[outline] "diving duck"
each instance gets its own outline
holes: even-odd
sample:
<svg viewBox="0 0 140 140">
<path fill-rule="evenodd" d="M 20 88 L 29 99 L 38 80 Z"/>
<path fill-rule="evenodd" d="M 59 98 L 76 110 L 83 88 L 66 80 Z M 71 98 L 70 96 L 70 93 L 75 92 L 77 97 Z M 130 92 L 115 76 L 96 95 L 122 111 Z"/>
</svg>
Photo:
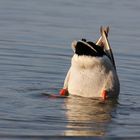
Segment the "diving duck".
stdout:
<svg viewBox="0 0 140 140">
<path fill-rule="evenodd" d="M 109 27 L 100 27 L 100 29 L 101 37 L 94 43 L 91 41 L 87 41 L 86 39 L 82 39 L 77 41 L 73 41 L 72 44 L 72 48 L 74 52 L 74 54 L 71 60 L 71 65 L 69 69 L 65 79 L 63 88 L 60 92 L 61 95 L 68 95 L 68 94 L 92 98 L 100 97 L 104 99 L 118 97 L 120 89 L 120 86 L 118 77 L 116 67 L 112 50 L 108 39 Z"/>
</svg>

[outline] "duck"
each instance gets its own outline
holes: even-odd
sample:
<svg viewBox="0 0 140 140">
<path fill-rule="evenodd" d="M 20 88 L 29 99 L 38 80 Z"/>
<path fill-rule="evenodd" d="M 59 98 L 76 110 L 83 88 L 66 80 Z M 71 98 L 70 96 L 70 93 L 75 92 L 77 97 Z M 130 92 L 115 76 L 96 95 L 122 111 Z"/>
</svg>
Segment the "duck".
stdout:
<svg viewBox="0 0 140 140">
<path fill-rule="evenodd" d="M 112 98 L 117 98 L 119 94 L 120 90 L 120 85 L 118 76 L 115 62 L 113 52 L 108 39 L 109 27 L 102 27 L 101 25 L 100 30 L 101 35 L 100 37 L 95 43 L 91 41 L 87 41 L 86 39 L 76 40 L 73 41 L 71 46 L 74 53 L 71 59 L 71 65 L 67 73 L 66 77 L 64 81 L 63 87 L 60 91 L 60 95 L 74 95 L 83 97 L 94 98 L 101 98 L 105 100 L 105 99 Z"/>
</svg>

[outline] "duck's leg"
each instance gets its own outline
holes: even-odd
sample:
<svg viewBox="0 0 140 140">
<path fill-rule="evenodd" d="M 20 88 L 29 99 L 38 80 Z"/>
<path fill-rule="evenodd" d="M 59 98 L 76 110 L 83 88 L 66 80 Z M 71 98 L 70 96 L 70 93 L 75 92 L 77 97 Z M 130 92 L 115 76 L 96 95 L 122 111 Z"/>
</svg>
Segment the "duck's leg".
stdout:
<svg viewBox="0 0 140 140">
<path fill-rule="evenodd" d="M 103 100 L 106 100 L 108 97 L 107 92 L 108 91 L 104 90 L 100 93 L 102 94 L 100 95 Z"/>
<path fill-rule="evenodd" d="M 71 68 L 70 68 L 65 79 L 63 88 L 60 90 L 59 94 L 63 96 L 68 96 L 69 95 L 68 90 L 68 85 L 70 74 Z"/>
</svg>

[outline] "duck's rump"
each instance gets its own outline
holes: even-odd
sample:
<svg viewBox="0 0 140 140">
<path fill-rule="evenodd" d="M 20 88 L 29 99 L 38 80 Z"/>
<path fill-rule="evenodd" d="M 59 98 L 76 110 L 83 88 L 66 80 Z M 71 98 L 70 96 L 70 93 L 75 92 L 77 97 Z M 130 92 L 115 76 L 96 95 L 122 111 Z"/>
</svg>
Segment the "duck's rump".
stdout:
<svg viewBox="0 0 140 140">
<path fill-rule="evenodd" d="M 112 63 L 108 63 L 108 65 L 99 65 L 95 66 L 92 68 L 87 68 L 71 67 L 70 75 L 68 85 L 68 90 L 70 94 L 86 97 L 100 97 L 101 93 L 103 90 L 107 90 L 109 93 L 114 94 L 118 94 L 119 91 L 118 82 L 119 84 L 118 79 L 115 71 L 111 64 Z"/>
</svg>

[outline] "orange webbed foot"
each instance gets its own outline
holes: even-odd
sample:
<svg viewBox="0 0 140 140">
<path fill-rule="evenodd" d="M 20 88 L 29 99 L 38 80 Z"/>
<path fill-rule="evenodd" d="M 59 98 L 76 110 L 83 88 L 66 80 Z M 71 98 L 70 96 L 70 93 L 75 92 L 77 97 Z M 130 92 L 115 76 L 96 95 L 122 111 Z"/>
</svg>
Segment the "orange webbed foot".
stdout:
<svg viewBox="0 0 140 140">
<path fill-rule="evenodd" d="M 104 100 L 106 100 L 108 98 L 107 93 L 106 89 L 105 91 L 104 89 L 101 94 L 101 98 Z"/>
<path fill-rule="evenodd" d="M 69 94 L 67 89 L 61 89 L 59 93 L 61 96 L 68 96 Z"/>
</svg>

